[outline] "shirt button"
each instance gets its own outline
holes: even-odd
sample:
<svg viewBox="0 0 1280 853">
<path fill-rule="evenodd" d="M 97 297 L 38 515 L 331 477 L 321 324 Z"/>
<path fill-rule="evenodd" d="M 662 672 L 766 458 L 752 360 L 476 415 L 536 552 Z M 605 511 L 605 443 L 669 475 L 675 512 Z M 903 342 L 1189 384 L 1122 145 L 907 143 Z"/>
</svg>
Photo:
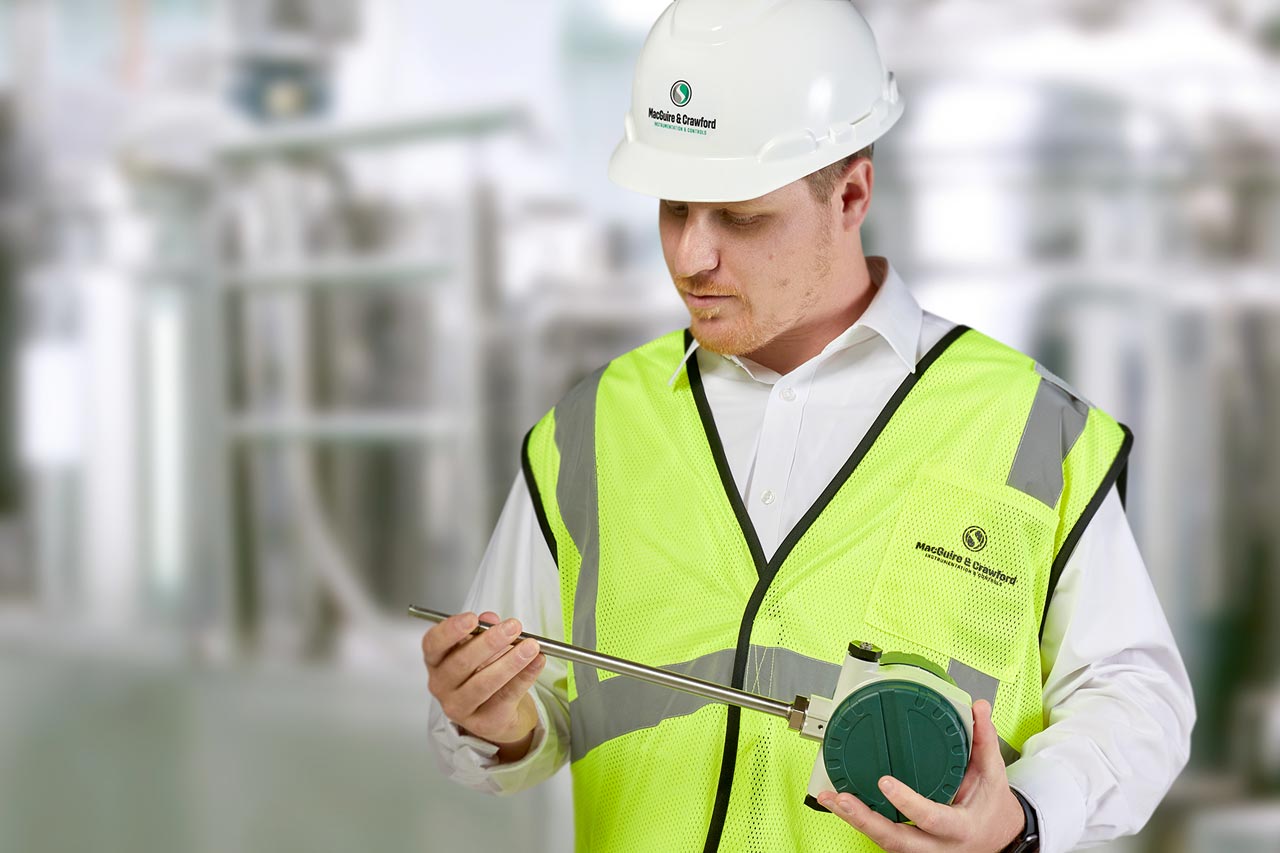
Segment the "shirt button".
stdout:
<svg viewBox="0 0 1280 853">
<path fill-rule="evenodd" d="M 761 495 L 761 502 L 766 505 L 770 505 L 774 503 L 775 495 L 771 490 L 765 490 Z"/>
<path fill-rule="evenodd" d="M 789 387 L 782 390 L 780 394 L 782 401 L 791 402 L 796 399 L 796 392 L 791 388 Z"/>
</svg>

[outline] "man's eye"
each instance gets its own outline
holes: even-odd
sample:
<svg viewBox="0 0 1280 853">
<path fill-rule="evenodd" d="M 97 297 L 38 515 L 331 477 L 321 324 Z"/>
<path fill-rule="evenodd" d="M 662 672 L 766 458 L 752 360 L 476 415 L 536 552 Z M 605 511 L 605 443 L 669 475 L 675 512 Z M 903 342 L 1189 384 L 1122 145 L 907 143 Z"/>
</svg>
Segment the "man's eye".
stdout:
<svg viewBox="0 0 1280 853">
<path fill-rule="evenodd" d="M 683 216 L 687 214 L 687 207 L 675 205 L 667 205 L 666 208 L 669 213 L 676 216 Z"/>
<path fill-rule="evenodd" d="M 758 222 L 762 218 L 758 216 L 738 217 L 726 213 L 724 219 L 729 223 L 736 226 L 741 227 L 752 225 Z"/>
</svg>

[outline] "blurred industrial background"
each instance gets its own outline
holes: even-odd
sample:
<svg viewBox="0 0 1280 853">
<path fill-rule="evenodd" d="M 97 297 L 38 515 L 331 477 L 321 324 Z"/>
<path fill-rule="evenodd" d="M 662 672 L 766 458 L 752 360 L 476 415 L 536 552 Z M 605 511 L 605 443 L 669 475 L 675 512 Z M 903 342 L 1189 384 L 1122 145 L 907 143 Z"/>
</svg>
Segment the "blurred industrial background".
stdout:
<svg viewBox="0 0 1280 853">
<path fill-rule="evenodd" d="M 427 686 L 406 604 L 458 608 L 517 467 L 520 436 L 574 380 L 620 351 L 684 323 L 660 255 L 654 203 L 612 187 L 604 174 L 621 129 L 635 54 L 666 0 L 5 0 L 0 3 L 0 851 L 282 851 L 565 850 L 571 847 L 565 782 L 497 801 L 444 782 L 427 748 Z M 1146 831 L 1111 851 L 1280 851 L 1280 134 L 1280 3 L 1276 0 L 861 0 L 907 101 L 907 117 L 877 148 L 877 191 L 866 240 L 895 263 L 924 306 L 1030 352 L 1135 429 L 1129 515 L 1195 683 L 1200 716 L 1192 762 Z"/>
</svg>

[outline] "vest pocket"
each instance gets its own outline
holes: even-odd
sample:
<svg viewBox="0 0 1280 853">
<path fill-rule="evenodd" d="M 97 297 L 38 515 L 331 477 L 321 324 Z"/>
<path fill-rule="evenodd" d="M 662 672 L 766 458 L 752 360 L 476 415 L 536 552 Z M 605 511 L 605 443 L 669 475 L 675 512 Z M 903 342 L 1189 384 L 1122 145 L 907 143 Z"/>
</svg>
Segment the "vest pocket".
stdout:
<svg viewBox="0 0 1280 853">
<path fill-rule="evenodd" d="M 1056 512 L 1037 500 L 1003 484 L 965 482 L 946 472 L 929 471 L 920 475 L 903 501 L 875 581 L 866 623 L 908 643 L 907 651 L 928 651 L 945 667 L 952 657 L 1004 681 L 1015 679 L 1025 659 L 1028 643 L 1037 643 L 1040 604 L 1047 581 L 1057 523 Z"/>
</svg>

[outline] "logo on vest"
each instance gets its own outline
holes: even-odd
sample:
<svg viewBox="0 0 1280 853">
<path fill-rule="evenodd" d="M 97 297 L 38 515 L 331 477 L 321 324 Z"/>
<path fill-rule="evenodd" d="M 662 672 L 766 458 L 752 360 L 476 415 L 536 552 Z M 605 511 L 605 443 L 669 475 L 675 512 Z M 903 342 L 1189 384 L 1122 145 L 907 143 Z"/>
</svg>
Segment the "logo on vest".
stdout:
<svg viewBox="0 0 1280 853">
<path fill-rule="evenodd" d="M 972 557 L 962 555 L 945 547 L 932 545 L 917 540 L 914 550 L 923 552 L 928 558 L 997 585 L 1013 585 L 1017 583 L 1018 577 L 1008 574 L 995 567 L 985 564 Z M 965 546 L 976 552 L 986 545 L 986 534 L 982 529 L 975 526 L 967 529 L 962 537 Z"/>
</svg>

